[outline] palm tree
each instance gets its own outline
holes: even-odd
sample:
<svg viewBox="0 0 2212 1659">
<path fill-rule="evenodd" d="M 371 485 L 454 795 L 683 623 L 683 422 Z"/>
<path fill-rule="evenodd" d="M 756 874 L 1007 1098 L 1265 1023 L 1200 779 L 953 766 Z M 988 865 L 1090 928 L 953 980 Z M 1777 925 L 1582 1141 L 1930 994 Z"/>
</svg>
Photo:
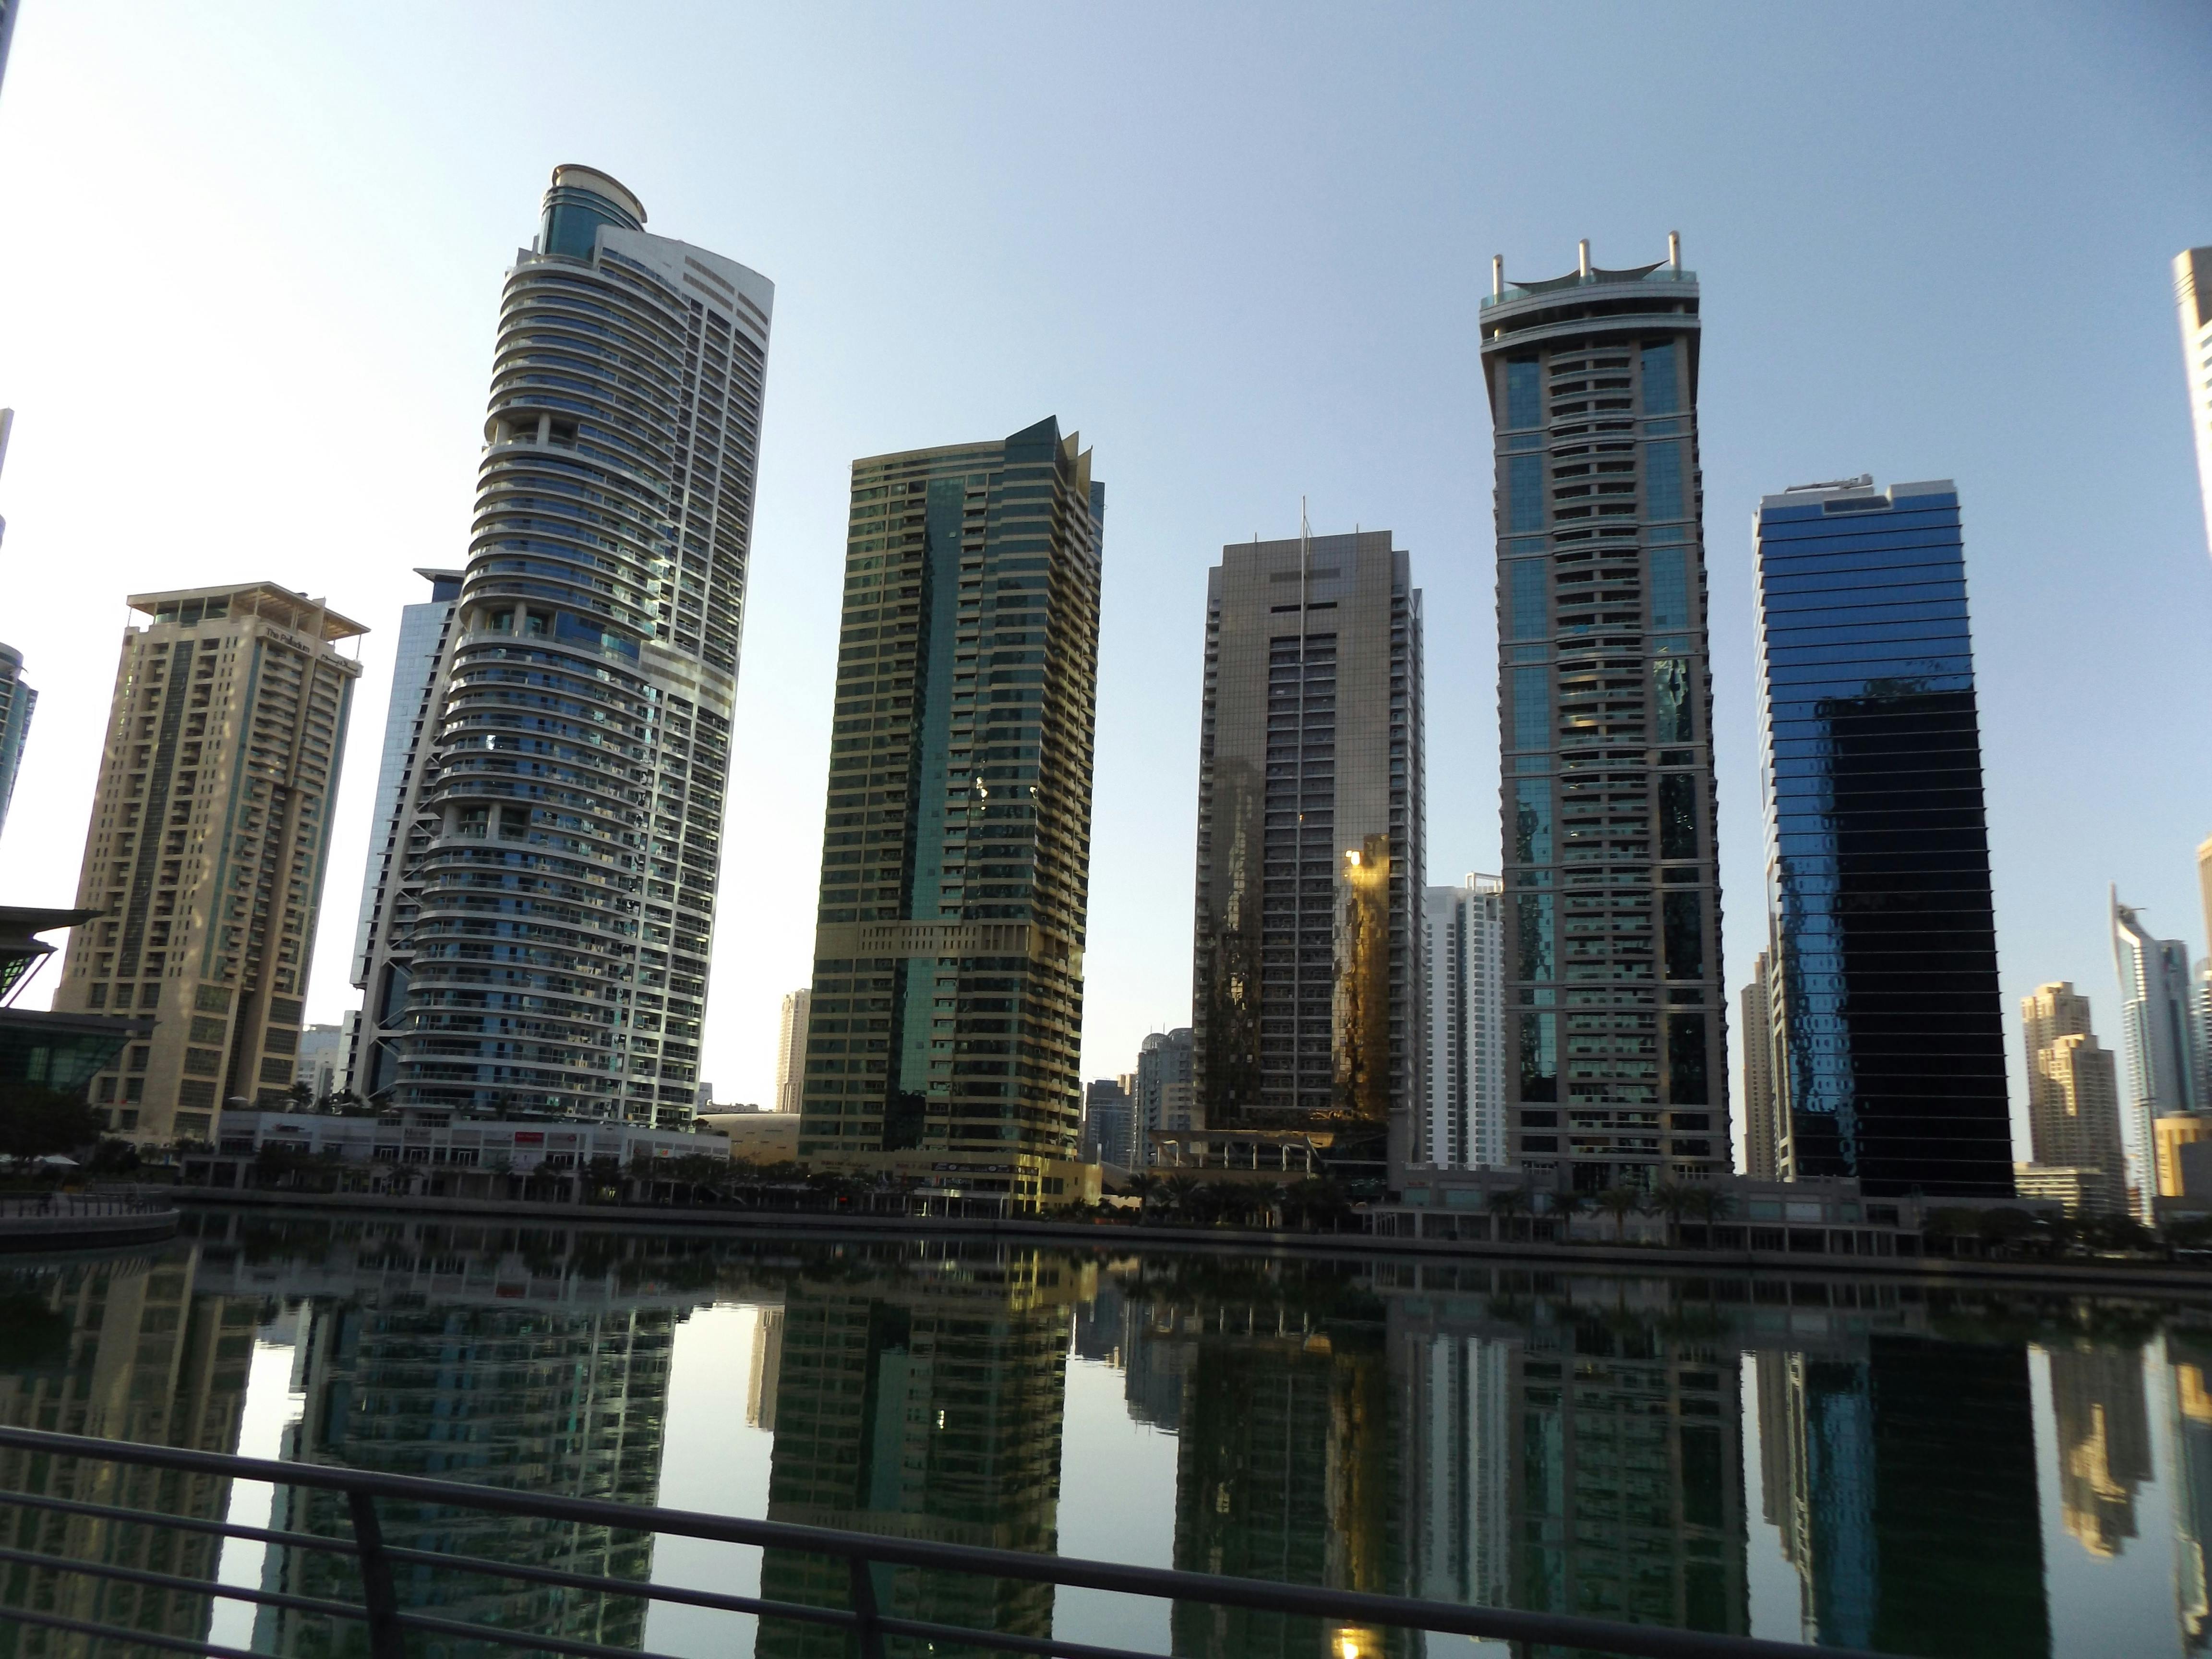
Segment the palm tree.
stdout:
<svg viewBox="0 0 2212 1659">
<path fill-rule="evenodd" d="M 1646 1196 L 1641 1190 L 1632 1187 L 1613 1186 L 1599 1194 L 1596 1200 L 1597 1206 L 1614 1220 L 1616 1243 L 1625 1243 L 1625 1224 L 1629 1216 L 1644 1213 L 1647 1206 Z"/>
<path fill-rule="evenodd" d="M 1505 1188 L 1492 1191 L 1487 1194 L 1487 1209 L 1499 1228 L 1499 1242 L 1504 1242 L 1511 1237 L 1513 1222 L 1517 1218 L 1525 1218 L 1530 1211 L 1530 1197 L 1525 1188 Z"/>
<path fill-rule="evenodd" d="M 1672 1182 L 1660 1184 L 1651 1196 L 1651 1208 L 1666 1217 L 1668 1224 L 1668 1242 L 1671 1244 L 1680 1243 L 1679 1231 L 1680 1224 L 1694 1207 L 1694 1194 L 1689 1187 Z"/>
<path fill-rule="evenodd" d="M 1548 1213 L 1557 1218 L 1559 1225 L 1558 1239 L 1564 1243 L 1571 1234 L 1572 1219 L 1589 1207 L 1590 1196 L 1583 1193 L 1571 1189 L 1548 1194 Z"/>
</svg>

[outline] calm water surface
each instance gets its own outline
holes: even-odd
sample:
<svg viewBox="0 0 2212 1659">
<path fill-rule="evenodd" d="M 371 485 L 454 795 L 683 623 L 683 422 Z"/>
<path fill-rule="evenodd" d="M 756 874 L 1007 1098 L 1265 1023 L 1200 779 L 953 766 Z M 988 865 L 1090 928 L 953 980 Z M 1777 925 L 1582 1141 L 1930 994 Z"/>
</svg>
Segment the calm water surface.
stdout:
<svg viewBox="0 0 2212 1659">
<path fill-rule="evenodd" d="M 195 1236 L 137 1256 L 0 1261 L 0 1419 L 11 1424 L 994 1546 L 1939 1656 L 2191 1655 L 2212 1644 L 2204 1549 L 2212 1521 L 2212 1301 L 1920 1288 L 1838 1279 L 1767 1282 L 1313 1259 L 1259 1262 L 1169 1252 L 732 1239 L 213 1212 L 190 1217 Z M 1040 1587 L 899 1579 L 893 1600 L 926 1616 L 1189 1655 L 1312 1656 L 1417 1650 L 1420 1641 Z M 646 1580 L 836 1601 L 832 1572 L 804 1557 L 499 1518 L 392 1513 L 394 1541 Z M 708 1613 L 424 1572 L 402 1586 L 403 1599 L 454 1616 L 681 1656 L 841 1653 L 838 1636 Z M 88 1652 L 6 1617 L 7 1606 L 61 1604 L 107 1621 L 303 1656 L 358 1651 L 350 1626 L 0 1567 L 0 1656 Z M 351 1578 L 313 1554 L 137 1534 L 0 1504 L 0 1537 L 18 1547 L 136 1562 L 194 1578 L 352 1597 Z M 0 1482 L 343 1536 L 343 1510 L 323 1496 L 0 1458 Z M 1468 1655 L 1478 1644 L 1431 1638 L 1425 1651 Z"/>
</svg>

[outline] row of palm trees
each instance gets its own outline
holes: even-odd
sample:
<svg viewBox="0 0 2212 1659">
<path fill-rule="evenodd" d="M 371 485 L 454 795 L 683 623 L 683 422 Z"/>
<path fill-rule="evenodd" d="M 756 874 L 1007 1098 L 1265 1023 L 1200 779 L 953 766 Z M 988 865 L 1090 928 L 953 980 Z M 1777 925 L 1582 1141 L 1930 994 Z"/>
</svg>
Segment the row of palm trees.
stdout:
<svg viewBox="0 0 2212 1659">
<path fill-rule="evenodd" d="M 1540 1216 L 1565 1222 L 1580 1213 L 1595 1211 L 1613 1220 L 1616 1243 L 1623 1239 L 1630 1218 L 1655 1213 L 1667 1218 L 1669 1243 L 1676 1242 L 1681 1224 L 1692 1218 L 1707 1225 L 1728 1216 L 1733 1201 L 1727 1192 L 1693 1184 L 1662 1183 L 1654 1188 L 1615 1185 L 1595 1193 L 1549 1191 L 1539 1194 L 1524 1187 L 1492 1189 L 1486 1197 L 1486 1212 L 1494 1218 L 1502 1238 L 1531 1237 Z"/>
</svg>

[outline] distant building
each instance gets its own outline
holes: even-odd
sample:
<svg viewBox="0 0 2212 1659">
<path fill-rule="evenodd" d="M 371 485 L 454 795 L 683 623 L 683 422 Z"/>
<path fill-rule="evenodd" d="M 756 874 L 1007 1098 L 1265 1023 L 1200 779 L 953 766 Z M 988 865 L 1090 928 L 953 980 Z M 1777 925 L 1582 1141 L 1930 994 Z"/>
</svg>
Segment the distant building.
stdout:
<svg viewBox="0 0 2212 1659">
<path fill-rule="evenodd" d="M 2123 1049 L 2127 1073 L 2122 1102 L 2122 1141 L 2139 1218 L 2148 1219 L 2151 1200 L 2158 1192 L 2154 1119 L 2197 1109 L 2197 1066 L 2194 1047 L 2193 988 L 2188 949 L 2184 941 L 2155 939 L 2142 924 L 2137 910 L 2119 902 L 2115 886 L 2110 898 L 2116 964 L 2122 1000 Z"/>
<path fill-rule="evenodd" d="M 811 998 L 810 989 L 801 988 L 785 994 L 780 1012 L 773 1109 L 781 1113 L 798 1113 L 803 1102 L 804 1066 Z"/>
<path fill-rule="evenodd" d="M 2101 1048 L 2091 1030 L 2089 1001 L 2066 981 L 2044 985 L 2021 1001 L 2027 1074 L 2027 1103 L 2034 1165 L 2073 1170 L 2081 1188 L 2079 1207 L 2092 1213 L 2117 1214 L 2130 1210 L 2113 1054 Z"/>
<path fill-rule="evenodd" d="M 1089 1084 L 1086 1092 L 1084 1137 L 1085 1156 L 1121 1168 L 1135 1168 L 1137 1157 L 1133 1144 L 1133 1103 L 1129 1091 L 1117 1079 L 1100 1079 Z"/>
<path fill-rule="evenodd" d="M 232 1102 L 283 1101 L 293 1083 L 353 689 L 361 667 L 336 647 L 367 630 L 314 599 L 266 582 L 135 595 L 128 602 L 149 623 L 126 631 L 78 887 L 78 904 L 103 914 L 73 933 L 56 1009 L 113 1015 L 159 1013 L 150 1041 L 127 1047 L 121 1064 L 95 1079 L 92 1098 L 116 1132 L 145 1144 L 209 1136 L 219 1107 Z"/>
<path fill-rule="evenodd" d="M 406 1003 L 414 957 L 412 927 L 419 908 L 423 860 L 443 827 L 441 814 L 425 806 L 426 763 L 436 742 L 463 572 L 420 568 L 414 572 L 431 584 L 431 599 L 403 608 L 391 691 L 387 702 L 372 824 L 353 954 L 352 983 L 364 993 L 362 1015 L 348 1036 L 346 1070 L 356 1093 L 374 1099 L 387 1091 L 397 1078 L 397 1036 Z"/>
<path fill-rule="evenodd" d="M 800 1121 L 798 1115 L 785 1112 L 709 1110 L 696 1115 L 696 1127 L 727 1137 L 730 1158 L 764 1165 L 788 1163 L 797 1158 Z"/>
<path fill-rule="evenodd" d="M 1906 1194 L 2011 1198 L 2014 1164 L 1960 506 L 1950 481 L 1900 483 L 1884 490 L 1863 477 L 1765 495 L 1756 518 L 1756 565 L 1778 1088 L 1788 1112 L 1781 1164 L 1792 1178 L 1856 1177 L 1869 1197 Z"/>
<path fill-rule="evenodd" d="M 1781 1162 L 1788 1135 L 1779 1116 L 1772 1054 L 1772 992 L 1769 955 L 1762 951 L 1755 959 L 1752 980 L 1741 993 L 1742 1045 L 1744 1053 L 1746 1174 L 1758 1180 L 1786 1179 Z"/>
<path fill-rule="evenodd" d="M 309 1100 L 319 1102 L 346 1087 L 346 1027 L 340 1024 L 313 1024 L 304 1028 L 301 1035 L 294 1076 L 295 1085 L 303 1085 L 309 1090 Z"/>
<path fill-rule="evenodd" d="M 1340 1158 L 1382 1174 L 1392 1136 L 1407 1136 L 1422 1093 L 1420 909 L 1424 869 L 1421 594 L 1389 531 L 1228 544 L 1208 576 L 1201 720 L 1193 1015 L 1199 1112 L 1206 1128 L 1252 1137 L 1327 1133 Z"/>
<path fill-rule="evenodd" d="M 1079 438 L 1050 417 L 1004 438 L 864 458 L 852 464 L 844 595 L 805 1072 L 800 1157 L 810 1164 L 909 1181 L 927 1193 L 999 1200 L 1017 1213 L 1073 1201 L 1088 1176 L 1080 1162 L 1082 959 L 1086 922 L 1104 490 Z"/>
<path fill-rule="evenodd" d="M 1426 887 L 1423 907 L 1425 991 L 1427 999 L 1425 1074 L 1426 1103 L 1408 1159 L 1434 1168 L 1498 1167 L 1505 1164 L 1503 882 L 1496 876 L 1469 874 L 1460 885 Z"/>
<path fill-rule="evenodd" d="M 1202 1109 L 1194 1097 L 1195 1042 L 1192 1028 L 1179 1028 L 1167 1032 L 1149 1034 L 1139 1045 L 1133 1109 L 1135 1149 L 1145 1164 L 1158 1162 L 1151 1137 L 1157 1133 L 1205 1127 Z"/>
<path fill-rule="evenodd" d="M 2212 246 L 2188 250 L 2175 258 L 2173 269 L 2197 455 L 2209 545 L 2212 545 Z"/>
<path fill-rule="evenodd" d="M 37 691 L 22 678 L 23 659 L 19 651 L 0 643 L 0 830 L 4 827 L 37 700 Z"/>
</svg>

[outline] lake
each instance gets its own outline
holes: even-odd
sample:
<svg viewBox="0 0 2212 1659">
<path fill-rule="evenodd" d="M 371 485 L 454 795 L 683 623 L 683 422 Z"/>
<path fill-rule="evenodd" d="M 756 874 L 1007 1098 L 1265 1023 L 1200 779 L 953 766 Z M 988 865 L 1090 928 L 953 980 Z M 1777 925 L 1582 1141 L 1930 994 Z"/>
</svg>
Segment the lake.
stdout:
<svg viewBox="0 0 2212 1659">
<path fill-rule="evenodd" d="M 1913 1284 L 1852 1276 L 1741 1278 L 1318 1255 L 1262 1258 L 1108 1244 L 1077 1249 L 937 1239 L 895 1243 L 196 1209 L 174 1244 L 131 1255 L 0 1260 L 0 1420 L 7 1424 L 955 1541 L 1933 1656 L 2192 1655 L 2212 1644 L 2212 1298 Z M 1483 1644 L 1330 1631 L 1316 1622 L 1018 1584 L 899 1577 L 898 1609 L 1012 1632 L 1224 1656 L 1476 1652 Z M 830 1568 L 805 1556 L 594 1528 L 434 1512 L 392 1515 L 392 1541 L 635 1579 L 834 1601 Z M 678 1656 L 838 1654 L 836 1633 L 617 1597 L 422 1572 L 401 1583 L 402 1601 L 459 1618 Z M 136 1628 L 309 1656 L 359 1651 L 355 1630 L 310 1616 L 12 1567 L 0 1569 L 0 1656 L 86 1652 L 5 1616 L 27 1597 Z M 0 1536 L 15 1548 L 145 1565 L 195 1579 L 352 1598 L 350 1569 L 314 1553 L 62 1517 L 0 1501 Z M 327 1495 L 0 1455 L 0 1485 L 345 1536 L 343 1502 Z"/>
</svg>

